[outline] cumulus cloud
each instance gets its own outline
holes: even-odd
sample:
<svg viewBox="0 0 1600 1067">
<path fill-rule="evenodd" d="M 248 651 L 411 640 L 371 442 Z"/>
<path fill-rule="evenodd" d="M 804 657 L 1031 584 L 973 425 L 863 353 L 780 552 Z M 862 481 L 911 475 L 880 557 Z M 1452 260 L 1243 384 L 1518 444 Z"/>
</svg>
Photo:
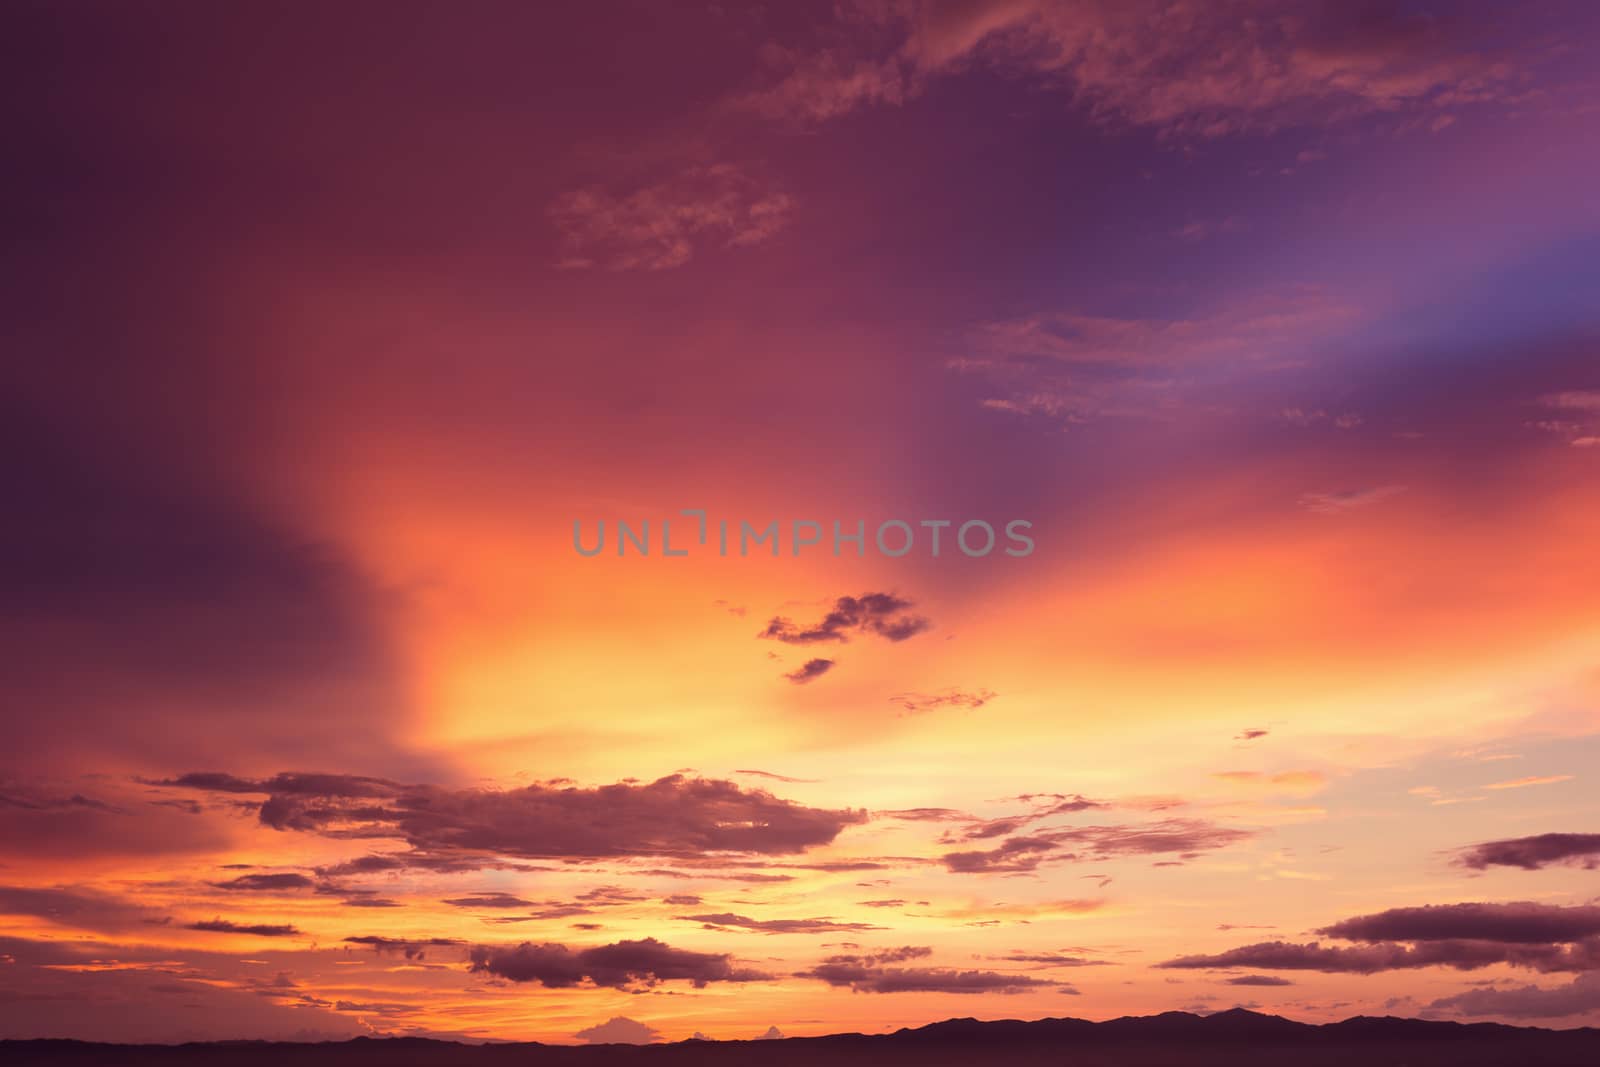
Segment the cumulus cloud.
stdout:
<svg viewBox="0 0 1600 1067">
<path fill-rule="evenodd" d="M 928 619 L 908 613 L 914 603 L 889 593 L 869 592 L 858 597 L 841 596 L 821 621 L 807 626 L 801 626 L 784 617 L 773 617 L 758 637 L 798 645 L 833 642 L 846 643 L 851 636 L 864 633 L 899 642 L 926 631 L 931 625 Z"/>
<path fill-rule="evenodd" d="M 811 808 L 729 782 L 672 775 L 647 784 L 622 783 L 592 788 L 542 783 L 511 790 L 453 789 L 339 775 L 281 775 L 265 780 L 246 780 L 227 775 L 192 774 L 165 783 L 195 789 L 268 796 L 259 806 L 259 821 L 275 829 L 315 832 L 331 835 L 405 838 L 417 856 L 375 857 L 330 869 L 350 873 L 438 861 L 444 869 L 459 869 L 464 856 L 496 854 L 532 858 L 605 858 L 625 856 L 699 857 L 708 852 L 791 854 L 832 841 L 844 827 L 866 821 L 865 812 Z"/>
<path fill-rule="evenodd" d="M 514 946 L 475 946 L 470 952 L 470 970 L 518 983 L 535 982 L 550 988 L 569 988 L 588 982 L 595 986 L 619 989 L 650 986 L 669 981 L 687 981 L 699 989 L 713 982 L 747 982 L 768 980 L 772 976 L 752 969 L 735 968 L 730 955 L 677 950 L 652 937 L 587 948 L 576 949 L 556 943 L 534 944 L 527 942 Z"/>
<path fill-rule="evenodd" d="M 616 1016 L 607 1021 L 576 1032 L 573 1036 L 588 1044 L 649 1044 L 659 1039 L 661 1033 L 651 1026 L 626 1017 Z"/>
<path fill-rule="evenodd" d="M 683 266 L 706 243 L 729 247 L 754 245 L 772 237 L 790 223 L 795 206 L 793 198 L 730 163 L 688 168 L 666 180 L 619 194 L 594 186 L 571 191 L 555 200 L 549 214 L 561 236 L 566 256 L 561 265 L 576 268 L 599 266 L 615 270 L 659 270 Z"/>
<path fill-rule="evenodd" d="M 1462 851 L 1457 862 L 1466 867 L 1481 870 L 1493 866 L 1511 866 L 1533 871 L 1552 864 L 1575 864 L 1591 870 L 1600 865 L 1600 834 L 1548 833 L 1539 835 L 1493 841 L 1476 845 Z"/>
<path fill-rule="evenodd" d="M 1531 984 L 1513 988 L 1479 988 L 1433 1001 L 1429 1006 L 1433 1010 L 1469 1016 L 1488 1016 L 1523 1019 L 1547 1019 L 1589 1014 L 1600 1010 L 1600 973 L 1579 974 L 1570 984 L 1553 987 L 1540 987 Z"/>
</svg>

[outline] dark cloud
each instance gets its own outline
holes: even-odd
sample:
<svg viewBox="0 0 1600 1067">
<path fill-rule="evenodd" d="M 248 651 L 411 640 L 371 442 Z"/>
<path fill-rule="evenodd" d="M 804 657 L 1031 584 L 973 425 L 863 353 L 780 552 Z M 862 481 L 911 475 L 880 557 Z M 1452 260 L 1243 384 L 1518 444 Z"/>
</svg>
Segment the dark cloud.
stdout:
<svg viewBox="0 0 1600 1067">
<path fill-rule="evenodd" d="M 1554 864 L 1580 865 L 1585 869 L 1594 869 L 1600 865 L 1600 834 L 1548 833 L 1540 835 L 1487 842 L 1463 850 L 1457 861 L 1460 865 L 1480 870 L 1493 866 L 1510 866 L 1532 871 Z"/>
<path fill-rule="evenodd" d="M 1509 903 L 1468 903 L 1400 908 L 1345 920 L 1316 931 L 1326 936 L 1364 942 L 1473 940 L 1523 944 L 1568 943 L 1600 935 L 1600 906 L 1565 907 L 1527 902 Z"/>
<path fill-rule="evenodd" d="M 1600 973 L 1580 974 L 1568 985 L 1544 988 L 1532 985 L 1510 988 L 1479 988 L 1436 1000 L 1429 1005 L 1429 1009 L 1464 1015 L 1527 1019 L 1547 1019 L 1589 1014 L 1600 1010 Z"/>
<path fill-rule="evenodd" d="M 1261 728 L 1248 728 L 1235 736 L 1235 740 L 1246 741 L 1254 740 L 1268 735 L 1269 730 Z"/>
<path fill-rule="evenodd" d="M 317 884 L 309 877 L 295 873 L 276 873 L 243 875 L 226 881 L 209 883 L 215 888 L 231 891 L 275 891 L 312 888 Z"/>
<path fill-rule="evenodd" d="M 1302 944 L 1279 941 L 1252 944 L 1217 954 L 1184 956 L 1157 965 L 1164 968 L 1297 970 L 1367 974 L 1390 970 L 1437 966 L 1467 971 L 1500 964 L 1546 972 L 1581 972 L 1600 969 L 1600 907 L 1566 907 L 1524 903 L 1470 903 L 1395 909 L 1342 921 L 1318 931 L 1323 935 L 1360 943 L 1350 946 Z"/>
<path fill-rule="evenodd" d="M 1251 832 L 1221 827 L 1205 821 L 1173 819 L 1152 824 L 1125 826 L 1104 826 L 1041 832 L 1007 839 L 994 849 L 950 852 L 941 857 L 948 870 L 964 873 L 1021 872 L 1034 870 L 1046 859 L 1059 861 L 1174 852 L 1187 855 L 1228 846 L 1250 838 Z"/>
<path fill-rule="evenodd" d="M 42 887 L 0 886 L 0 914 L 27 916 L 45 920 L 57 925 L 97 931 L 119 931 L 164 924 L 168 917 L 122 897 L 91 888 L 74 886 Z"/>
<path fill-rule="evenodd" d="M 910 992 L 936 992 L 974 994 L 990 993 L 1007 994 L 1056 984 L 1048 981 L 1027 976 L 979 970 L 962 970 L 938 967 L 898 967 L 886 965 L 929 956 L 932 949 L 918 945 L 865 954 L 842 954 L 828 957 L 811 970 L 797 973 L 797 977 L 818 979 L 836 987 L 847 987 L 856 992 L 883 993 Z"/>
<path fill-rule="evenodd" d="M 843 596 L 837 599 L 833 608 L 817 624 L 801 627 L 784 617 L 773 617 L 758 637 L 799 645 L 829 642 L 846 643 L 853 634 L 872 634 L 897 643 L 930 629 L 930 620 L 907 613 L 913 602 L 885 593 L 866 593 L 859 597 Z"/>
<path fill-rule="evenodd" d="M 1226 979 L 1226 984 L 1240 986 L 1277 987 L 1290 986 L 1295 983 L 1291 980 L 1276 976 L 1264 975 L 1244 975 Z"/>
<path fill-rule="evenodd" d="M 191 923 L 186 925 L 186 929 L 198 931 L 247 934 L 266 937 L 286 937 L 299 935 L 300 931 L 292 925 L 244 924 L 216 918 L 210 920 Z"/>
<path fill-rule="evenodd" d="M 748 969 L 735 968 L 731 956 L 674 949 L 654 937 L 576 950 L 564 945 L 523 943 L 516 946 L 475 946 L 470 953 L 470 971 L 484 973 L 518 983 L 535 982 L 550 988 L 570 988 L 587 981 L 596 986 L 620 989 L 682 979 L 699 989 L 712 982 L 747 982 L 767 980 L 773 976 Z"/>
<path fill-rule="evenodd" d="M 471 896 L 445 899 L 442 903 L 461 908 L 489 908 L 493 909 L 527 907 L 531 906 L 531 902 L 506 893 L 488 893 Z"/>
<path fill-rule="evenodd" d="M 836 665 L 836 661 L 822 658 L 812 658 L 795 670 L 784 674 L 783 677 L 794 684 L 801 685 L 806 684 L 822 676 Z"/>
<path fill-rule="evenodd" d="M 807 933 L 826 933 L 848 931 L 868 931 L 885 929 L 869 923 L 838 922 L 825 918 L 759 920 L 732 913 L 710 913 L 704 914 L 676 916 L 680 920 L 699 922 L 709 927 L 726 928 L 730 927 L 772 934 Z"/>
<path fill-rule="evenodd" d="M 402 837 L 416 850 L 414 855 L 370 857 L 329 868 L 326 873 L 362 873 L 411 865 L 458 870 L 464 856 L 502 855 L 541 858 L 605 858 L 633 855 L 696 857 L 708 852 L 793 853 L 831 842 L 844 827 L 866 821 L 865 812 L 810 808 L 726 781 L 669 776 L 647 784 L 622 783 L 592 788 L 538 784 L 512 790 L 450 789 L 352 776 L 284 774 L 258 781 L 217 774 L 192 774 L 168 781 L 165 785 L 236 794 L 268 794 L 259 809 L 260 822 L 277 829 L 317 832 L 333 836 Z"/>
<path fill-rule="evenodd" d="M 1012 962 L 1033 963 L 1054 966 L 1079 967 L 1104 965 L 1104 961 L 1089 960 L 1080 956 L 1075 956 L 1059 953 L 1029 953 L 1015 952 L 999 958 Z"/>
<path fill-rule="evenodd" d="M 399 939 L 375 935 L 361 935 L 343 938 L 345 943 L 367 946 L 379 955 L 399 955 L 409 960 L 421 960 L 426 958 L 426 951 L 435 948 L 458 948 L 466 946 L 460 939 L 442 938 L 414 939 Z"/>
</svg>

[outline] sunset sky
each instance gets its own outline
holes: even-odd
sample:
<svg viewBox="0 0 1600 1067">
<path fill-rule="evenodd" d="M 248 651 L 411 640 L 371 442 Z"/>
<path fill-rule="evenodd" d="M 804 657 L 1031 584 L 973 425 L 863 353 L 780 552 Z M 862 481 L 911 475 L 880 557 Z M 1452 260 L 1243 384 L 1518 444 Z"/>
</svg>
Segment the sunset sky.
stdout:
<svg viewBox="0 0 1600 1067">
<path fill-rule="evenodd" d="M 6 126 L 0 581 L 0 1035 L 137 1041 L 390 1034 L 553 1041 L 880 1032 L 949 1018 L 1096 1018 L 1247 1006 L 1312 1022 L 1379 1014 L 1572 1026 L 1600 1022 L 1600 7 L 1591 3 L 918 0 L 740 3 L 11 2 L 0 19 Z M 719 521 L 781 526 L 780 554 L 714 551 Z M 997 530 L 997 549 L 974 559 L 953 545 L 970 519 Z M 912 552 L 879 552 L 872 532 L 895 518 L 915 529 Z M 616 522 L 651 528 L 650 554 L 616 553 Z M 1030 522 L 1031 555 L 1005 555 L 1010 521 Z M 823 543 L 793 551 L 794 521 L 818 523 Z M 832 552 L 833 521 L 867 541 Z M 923 521 L 951 521 L 934 557 Z"/>
</svg>

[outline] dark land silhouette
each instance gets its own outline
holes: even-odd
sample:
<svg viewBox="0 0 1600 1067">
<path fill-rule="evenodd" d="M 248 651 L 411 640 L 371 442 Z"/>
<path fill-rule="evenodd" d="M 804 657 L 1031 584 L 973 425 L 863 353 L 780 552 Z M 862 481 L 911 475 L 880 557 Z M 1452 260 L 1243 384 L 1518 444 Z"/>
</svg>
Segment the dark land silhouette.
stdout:
<svg viewBox="0 0 1600 1067">
<path fill-rule="evenodd" d="M 1156 1067 L 1160 1065 L 1258 1065 L 1390 1067 L 1600 1065 L 1600 1028 L 1553 1029 L 1360 1016 L 1319 1026 L 1235 1008 L 1206 1017 L 1180 1012 L 1096 1022 L 1067 1018 L 1027 1022 L 956 1019 L 882 1035 L 842 1034 L 823 1037 L 754 1041 L 691 1041 L 643 1046 L 615 1045 L 565 1046 L 531 1043 L 467 1044 L 418 1038 L 364 1038 L 326 1043 L 222 1042 L 175 1045 L 118 1045 L 62 1040 L 0 1041 L 0 1062 L 15 1067 L 36 1064 L 197 1065 L 225 1064 L 231 1067 L 284 1064 L 336 1067 L 499 1067 L 516 1064 L 597 1067 L 677 1067 L 681 1065 L 888 1065 L 1047 1065 L 1098 1067 Z"/>
</svg>

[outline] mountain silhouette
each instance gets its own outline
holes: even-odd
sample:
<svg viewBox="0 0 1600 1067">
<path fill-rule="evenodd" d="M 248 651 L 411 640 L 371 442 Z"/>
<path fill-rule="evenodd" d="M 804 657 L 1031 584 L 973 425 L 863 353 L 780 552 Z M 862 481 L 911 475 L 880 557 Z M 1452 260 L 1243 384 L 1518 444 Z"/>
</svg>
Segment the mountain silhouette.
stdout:
<svg viewBox="0 0 1600 1067">
<path fill-rule="evenodd" d="M 318 1067 L 542 1067 L 687 1067 L 693 1065 L 740 1067 L 758 1060 L 766 1067 L 875 1065 L 879 1067 L 970 1067 L 974 1064 L 1080 1067 L 1244 1067 L 1291 1062 L 1296 1067 L 1330 1067 L 1358 1062 L 1367 1067 L 1592 1067 L 1600 1062 L 1600 1030 L 1589 1028 L 1558 1030 L 1487 1023 L 1470 1024 L 1391 1017 L 1357 1017 L 1318 1026 L 1239 1008 L 1203 1016 L 1180 1011 L 1097 1022 L 1067 1018 L 1034 1021 L 955 1019 L 881 1035 L 850 1033 L 812 1038 L 760 1039 L 756 1042 L 691 1040 L 667 1044 L 566 1046 L 535 1043 L 468 1044 L 421 1038 L 358 1038 L 344 1042 L 300 1043 L 244 1041 L 167 1045 L 116 1045 L 66 1040 L 0 1041 L 0 1062 L 11 1066 L 124 1064 L 128 1067 L 264 1067 L 281 1063 Z"/>
</svg>

